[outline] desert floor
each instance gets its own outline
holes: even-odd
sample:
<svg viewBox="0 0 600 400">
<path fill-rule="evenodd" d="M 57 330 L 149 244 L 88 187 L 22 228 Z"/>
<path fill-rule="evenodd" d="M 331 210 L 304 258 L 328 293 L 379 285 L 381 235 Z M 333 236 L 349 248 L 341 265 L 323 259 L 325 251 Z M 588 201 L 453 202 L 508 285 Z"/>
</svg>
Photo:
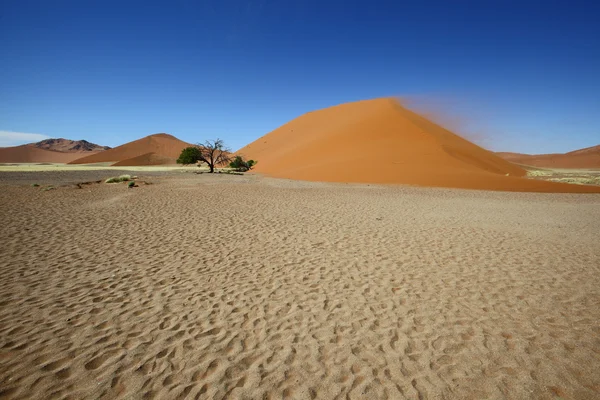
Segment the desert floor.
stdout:
<svg viewBox="0 0 600 400">
<path fill-rule="evenodd" d="M 529 194 L 384 186 L 306 183 L 260 177 L 144 171 L 140 178 L 152 183 L 128 190 L 125 184 L 73 185 L 78 181 L 95 181 L 118 173 L 91 171 L 0 172 L 0 398 L 324 399 L 591 399 L 600 397 L 600 195 Z M 30 184 L 55 185 L 54 191 Z"/>
</svg>

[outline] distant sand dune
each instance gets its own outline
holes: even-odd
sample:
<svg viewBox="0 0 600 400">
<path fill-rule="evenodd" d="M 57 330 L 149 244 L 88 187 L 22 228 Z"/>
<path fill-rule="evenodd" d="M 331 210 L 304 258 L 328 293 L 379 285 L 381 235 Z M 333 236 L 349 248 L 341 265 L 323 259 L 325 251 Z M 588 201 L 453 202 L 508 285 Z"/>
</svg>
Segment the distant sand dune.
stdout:
<svg viewBox="0 0 600 400">
<path fill-rule="evenodd" d="M 82 157 L 82 152 L 72 153 L 55 151 L 38 148 L 28 145 L 0 148 L 0 163 L 68 163 Z"/>
<path fill-rule="evenodd" d="M 600 145 L 561 154 L 549 154 L 533 155 L 505 152 L 496 153 L 501 157 L 511 162 L 520 164 L 546 168 L 600 168 Z"/>
<path fill-rule="evenodd" d="M 596 192 L 600 188 L 573 187 L 561 184 L 523 179 L 526 173 L 523 169 L 404 108 L 395 99 L 378 99 L 345 104 L 308 113 L 288 123 L 239 150 L 239 154 L 259 161 L 255 171 L 276 177 L 313 181 L 409 184 L 416 185 L 491 190 L 549 192 Z"/>
<path fill-rule="evenodd" d="M 80 164 L 110 162 L 116 162 L 116 165 L 128 166 L 143 165 L 157 165 L 158 161 L 168 164 L 173 163 L 179 156 L 185 147 L 191 146 L 191 144 L 184 142 L 169 134 L 161 133 L 148 136 L 125 144 L 103 152 L 71 161 L 70 164 Z"/>
<path fill-rule="evenodd" d="M 77 141 L 60 138 L 56 139 L 48 139 L 33 143 L 17 146 L 0 148 L 0 163 L 68 163 L 85 155 L 95 154 L 99 152 L 103 151 L 107 148 L 82 140 Z"/>
</svg>

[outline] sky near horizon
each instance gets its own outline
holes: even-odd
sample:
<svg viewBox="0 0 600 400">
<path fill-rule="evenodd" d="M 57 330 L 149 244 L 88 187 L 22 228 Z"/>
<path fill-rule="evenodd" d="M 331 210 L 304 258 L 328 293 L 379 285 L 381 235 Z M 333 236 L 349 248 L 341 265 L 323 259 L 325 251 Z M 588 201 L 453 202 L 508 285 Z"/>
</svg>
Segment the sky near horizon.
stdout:
<svg viewBox="0 0 600 400">
<path fill-rule="evenodd" d="M 471 1 L 331 1 L 221 0 L 196 1 L 2 0 L 0 10 L 0 146 L 16 145 L 46 137 L 81 139 L 113 147 L 153 133 L 166 132 L 192 143 L 219 137 L 236 150 L 305 112 L 346 102 L 388 96 L 408 98 L 414 110 L 433 115 L 435 121 L 491 150 L 531 153 L 564 152 L 600 144 L 600 3 L 591 1 L 523 1 L 501 0 Z"/>
</svg>

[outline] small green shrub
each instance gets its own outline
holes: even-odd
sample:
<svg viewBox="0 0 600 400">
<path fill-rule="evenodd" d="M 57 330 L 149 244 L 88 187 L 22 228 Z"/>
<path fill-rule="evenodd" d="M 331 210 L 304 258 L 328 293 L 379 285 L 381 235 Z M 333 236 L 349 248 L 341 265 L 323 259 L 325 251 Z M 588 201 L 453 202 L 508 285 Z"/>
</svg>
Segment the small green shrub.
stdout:
<svg viewBox="0 0 600 400">
<path fill-rule="evenodd" d="M 34 183 L 30 186 L 35 187 L 39 187 L 40 185 L 36 183 Z"/>
<path fill-rule="evenodd" d="M 118 177 L 112 177 L 105 180 L 105 183 L 117 183 L 124 182 L 132 180 L 132 177 L 129 175 L 122 175 Z"/>
<path fill-rule="evenodd" d="M 230 168 L 234 169 L 239 172 L 245 172 L 250 170 L 255 166 L 257 162 L 253 160 L 245 160 L 240 156 L 236 156 L 229 164 Z"/>
</svg>

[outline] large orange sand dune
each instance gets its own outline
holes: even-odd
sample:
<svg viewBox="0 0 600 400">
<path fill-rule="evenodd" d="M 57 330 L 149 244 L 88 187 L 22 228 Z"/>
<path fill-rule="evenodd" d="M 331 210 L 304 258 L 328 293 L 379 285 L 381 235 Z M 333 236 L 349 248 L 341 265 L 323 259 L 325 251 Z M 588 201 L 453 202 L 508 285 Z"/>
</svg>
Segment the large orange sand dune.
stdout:
<svg viewBox="0 0 600 400">
<path fill-rule="evenodd" d="M 182 141 L 171 135 L 164 133 L 159 133 L 148 136 L 96 154 L 74 160 L 70 164 L 107 163 L 105 162 L 117 163 L 113 165 L 125 165 L 129 166 L 140 165 L 174 164 L 184 148 L 192 145 Z"/>
<path fill-rule="evenodd" d="M 545 168 L 600 168 L 600 145 L 590 147 L 562 154 L 546 154 L 534 155 L 505 152 L 495 153 L 508 161 L 515 163 Z"/>
<path fill-rule="evenodd" d="M 403 107 L 394 99 L 385 98 L 344 104 L 305 114 L 271 132 L 239 150 L 238 154 L 259 161 L 255 171 L 276 177 L 313 181 L 410 184 L 414 185 L 492 190 L 547 192 L 600 192 L 600 187 L 569 185 L 525 179 L 526 171 L 519 167 L 435 124 Z"/>
</svg>

